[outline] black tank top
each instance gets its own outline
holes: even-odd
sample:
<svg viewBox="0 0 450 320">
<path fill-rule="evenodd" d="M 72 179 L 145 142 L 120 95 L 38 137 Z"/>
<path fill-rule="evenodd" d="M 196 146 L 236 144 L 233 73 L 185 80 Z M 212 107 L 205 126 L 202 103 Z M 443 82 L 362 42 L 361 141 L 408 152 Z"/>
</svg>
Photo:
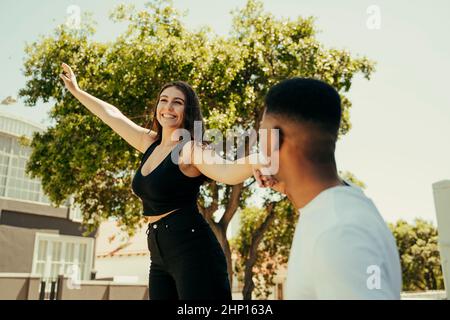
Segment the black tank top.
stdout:
<svg viewBox="0 0 450 320">
<path fill-rule="evenodd" d="M 159 139 L 151 144 L 142 157 L 141 163 L 132 180 L 132 190 L 142 200 L 144 209 L 143 215 L 148 216 L 164 214 L 175 209 L 190 207 L 191 208 L 196 208 L 197 200 L 200 187 L 207 178 L 203 175 L 193 178 L 185 175 L 180 169 L 177 161 L 182 147 L 187 141 L 181 141 L 165 159 L 147 175 L 143 176 L 141 172 L 142 166 L 156 147 L 161 143 Z M 177 162 L 172 161 L 172 153 L 174 153 L 174 159 Z"/>
</svg>

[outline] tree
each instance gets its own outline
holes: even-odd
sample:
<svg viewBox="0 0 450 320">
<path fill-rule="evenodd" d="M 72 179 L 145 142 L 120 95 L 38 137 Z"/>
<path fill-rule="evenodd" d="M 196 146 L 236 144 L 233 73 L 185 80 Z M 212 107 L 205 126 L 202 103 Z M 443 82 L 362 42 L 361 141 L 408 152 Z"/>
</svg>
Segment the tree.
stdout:
<svg viewBox="0 0 450 320">
<path fill-rule="evenodd" d="M 399 220 L 394 224 L 388 224 L 396 240 L 399 252 L 402 269 L 403 289 L 405 291 L 444 290 L 444 285 L 443 276 L 441 267 L 438 240 L 438 233 L 436 228 L 429 222 L 420 219 L 416 219 L 414 224 L 410 224 L 403 220 Z"/>
<path fill-rule="evenodd" d="M 365 183 L 357 178 L 353 173 L 347 171 L 343 172 L 340 171 L 339 174 L 340 177 L 346 181 L 354 184 L 359 187 L 363 189 L 367 188 L 366 187 Z"/>
<path fill-rule="evenodd" d="M 230 35 L 226 37 L 217 36 L 208 28 L 192 31 L 187 29 L 181 21 L 181 14 L 172 6 L 171 1 L 151 1 L 143 11 L 121 5 L 110 16 L 117 21 L 127 21 L 127 31 L 112 42 L 102 43 L 92 40 L 93 28 L 89 23 L 79 30 L 70 30 L 63 26 L 58 27 L 53 34 L 27 46 L 27 59 L 24 66 L 24 72 L 28 79 L 25 87 L 19 93 L 28 105 L 35 105 L 38 99 L 55 103 L 49 115 L 57 123 L 43 133 L 34 135 L 31 144 L 33 151 L 27 166 L 27 174 L 41 179 L 44 191 L 55 205 L 59 205 L 73 193 L 75 202 L 80 205 L 84 215 L 84 222 L 92 232 L 102 220 L 112 216 L 117 217 L 120 225 L 131 234 L 142 222 L 140 200 L 131 192 L 131 181 L 141 156 L 104 124 L 64 91 L 58 77 L 61 61 L 73 65 L 81 88 L 119 108 L 121 112 L 141 125 L 148 124 L 158 90 L 164 83 L 175 79 L 188 81 L 198 92 L 207 126 L 224 132 L 231 127 L 244 131 L 258 126 L 263 110 L 263 98 L 269 88 L 279 80 L 294 76 L 314 77 L 327 81 L 342 94 L 343 118 L 340 134 L 344 134 L 350 129 L 349 112 L 351 104 L 345 95 L 355 74 L 360 73 L 369 80 L 374 64 L 365 58 L 353 58 L 348 51 L 324 48 L 315 38 L 316 31 L 313 18 L 299 18 L 295 20 L 279 19 L 264 11 L 260 1 L 249 0 L 244 8 L 233 13 L 233 23 Z M 203 186 L 198 204 L 201 212 L 214 230 L 224 250 L 231 276 L 231 251 L 226 236 L 228 226 L 237 209 L 243 206 L 254 191 L 250 186 L 254 180 L 230 187 L 213 181 Z M 224 212 L 220 217 L 217 213 L 220 208 Z"/>
<path fill-rule="evenodd" d="M 251 207 L 245 208 L 240 212 L 241 226 L 238 236 L 231 240 L 233 249 L 236 254 L 235 271 L 238 276 L 238 280 L 244 283 L 243 290 L 243 296 L 244 300 L 251 300 L 253 291 L 258 298 L 266 298 L 270 294 L 270 290 L 274 285 L 274 277 L 281 268 L 286 266 L 297 220 L 299 215 L 287 198 L 281 199 L 283 200 L 267 202 L 263 208 Z"/>
</svg>

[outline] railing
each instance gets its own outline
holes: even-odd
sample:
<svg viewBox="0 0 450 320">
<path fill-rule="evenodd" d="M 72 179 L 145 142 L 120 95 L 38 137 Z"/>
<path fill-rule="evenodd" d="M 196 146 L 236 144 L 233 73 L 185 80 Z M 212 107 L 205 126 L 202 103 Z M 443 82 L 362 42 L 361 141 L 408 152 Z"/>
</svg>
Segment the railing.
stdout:
<svg viewBox="0 0 450 320">
<path fill-rule="evenodd" d="M 56 299 L 57 287 L 57 281 L 55 280 L 49 279 L 45 280 L 41 279 L 40 284 L 39 296 L 39 300 L 54 300 Z"/>
</svg>

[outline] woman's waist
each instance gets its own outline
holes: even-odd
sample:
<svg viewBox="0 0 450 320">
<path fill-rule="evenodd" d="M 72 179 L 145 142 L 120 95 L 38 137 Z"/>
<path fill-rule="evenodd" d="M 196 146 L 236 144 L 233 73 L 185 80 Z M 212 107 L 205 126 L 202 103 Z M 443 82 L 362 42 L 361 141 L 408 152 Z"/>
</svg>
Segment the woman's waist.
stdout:
<svg viewBox="0 0 450 320">
<path fill-rule="evenodd" d="M 173 203 L 166 206 L 163 205 L 159 206 L 152 206 L 151 211 L 148 205 L 144 213 L 144 218 L 147 223 L 152 223 L 160 220 L 174 213 L 179 212 L 184 212 L 188 214 L 195 213 L 199 213 L 196 201 L 195 202 L 191 202 L 179 203 L 175 204 Z"/>
<path fill-rule="evenodd" d="M 144 215 L 144 221 L 147 225 L 148 224 L 154 223 L 171 214 L 180 209 L 175 209 L 168 212 L 162 214 L 152 215 Z"/>
<path fill-rule="evenodd" d="M 188 207 L 179 208 L 167 213 L 148 219 L 149 228 L 155 228 L 154 224 L 155 225 L 159 225 L 190 226 L 205 226 L 208 224 L 204 218 L 198 210 L 197 206 L 194 207 L 190 206 Z"/>
</svg>

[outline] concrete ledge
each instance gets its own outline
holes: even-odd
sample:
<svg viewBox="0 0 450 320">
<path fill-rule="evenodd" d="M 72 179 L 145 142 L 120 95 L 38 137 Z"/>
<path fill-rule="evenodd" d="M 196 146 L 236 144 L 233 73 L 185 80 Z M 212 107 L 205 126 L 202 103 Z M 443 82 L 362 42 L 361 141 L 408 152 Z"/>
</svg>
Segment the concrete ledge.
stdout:
<svg viewBox="0 0 450 320">
<path fill-rule="evenodd" d="M 439 291 L 434 291 L 414 292 L 405 292 L 401 293 L 401 300 L 447 300 L 446 293 L 444 290 L 437 290 Z"/>
<path fill-rule="evenodd" d="M 148 300 L 149 293 L 148 290 L 148 285 L 145 283 L 132 283 L 134 284 L 108 281 L 95 281 L 97 280 L 81 281 L 77 284 L 73 284 L 74 288 L 69 288 L 69 279 L 63 276 L 59 276 L 58 283 L 57 300 Z"/>
<path fill-rule="evenodd" d="M 40 275 L 36 274 L 22 273 L 0 273 L 0 278 L 27 278 L 40 279 Z"/>
<path fill-rule="evenodd" d="M 39 292 L 40 276 L 35 275 L 31 274 L 21 273 L 0 273 L 0 288 L 2 288 L 0 291 L 0 300 L 39 300 Z"/>
</svg>

